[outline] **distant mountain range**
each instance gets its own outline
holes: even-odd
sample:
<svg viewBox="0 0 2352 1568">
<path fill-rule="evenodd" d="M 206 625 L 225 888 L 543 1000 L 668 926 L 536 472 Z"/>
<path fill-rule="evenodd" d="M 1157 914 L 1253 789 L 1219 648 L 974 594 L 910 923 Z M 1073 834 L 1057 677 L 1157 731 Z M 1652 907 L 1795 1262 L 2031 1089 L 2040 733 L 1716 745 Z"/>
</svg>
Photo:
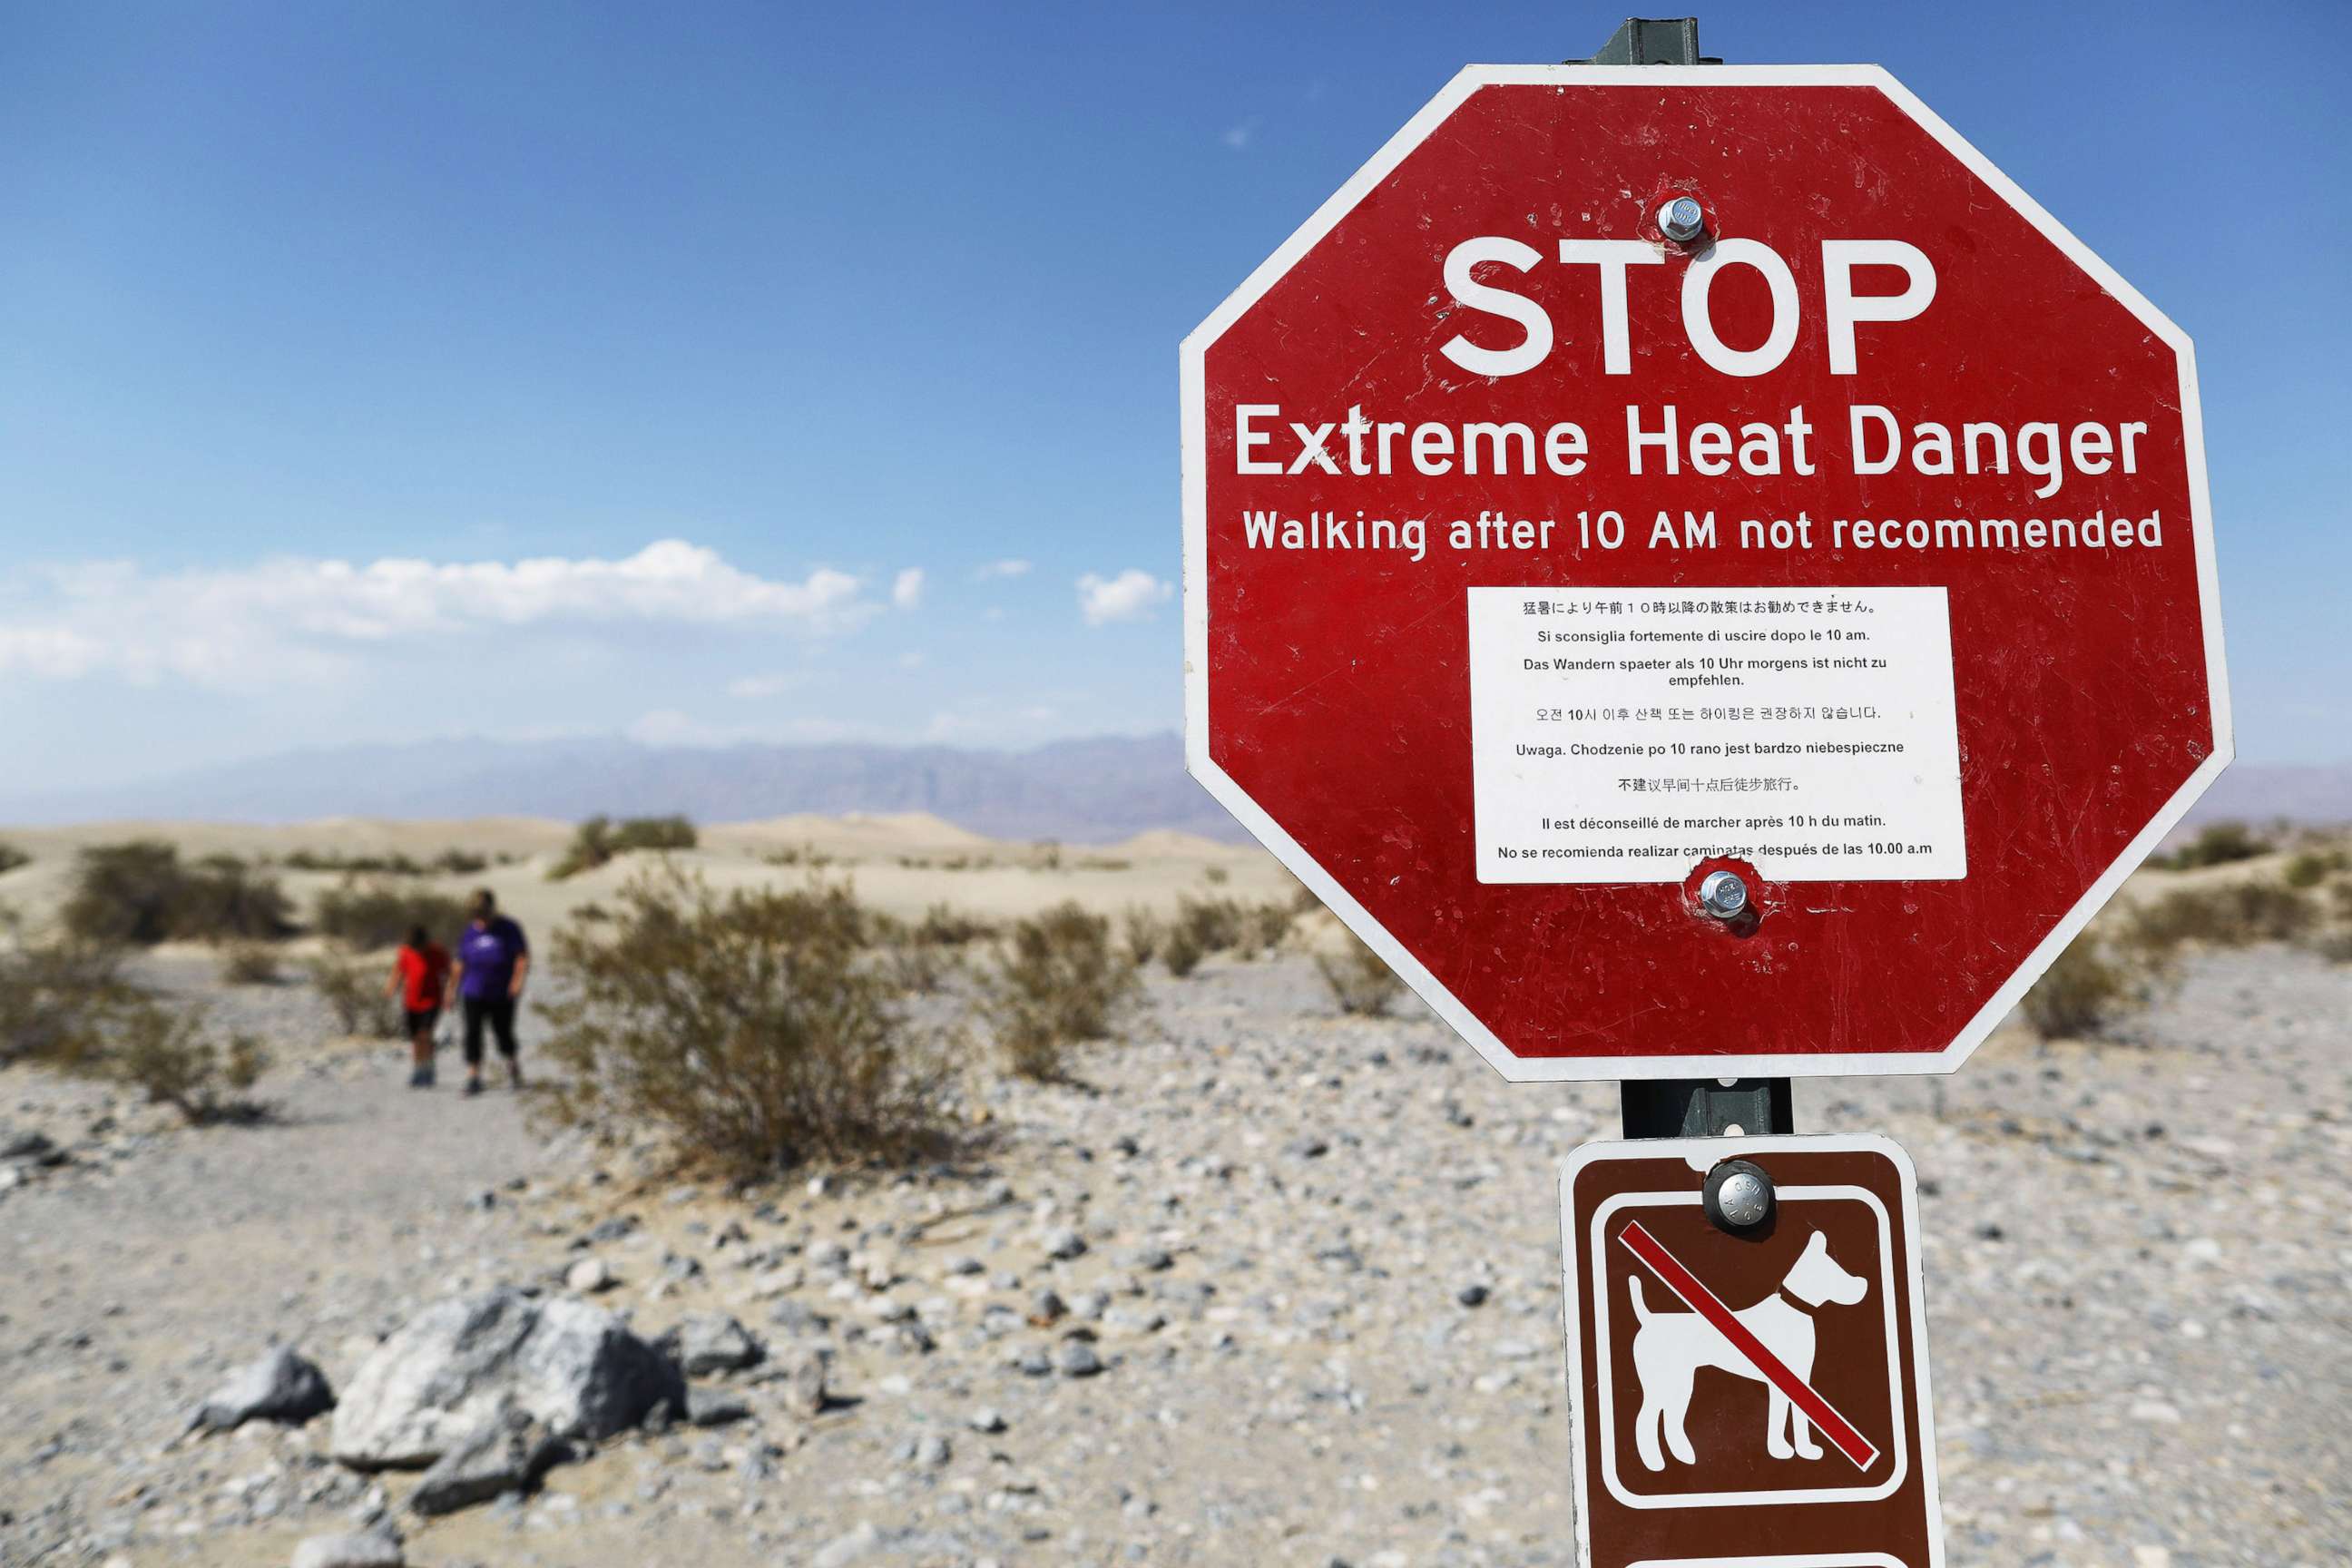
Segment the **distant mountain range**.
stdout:
<svg viewBox="0 0 2352 1568">
<path fill-rule="evenodd" d="M 1236 823 L 1184 773 L 1181 739 L 1165 734 L 1065 741 L 1021 752 L 847 744 L 663 748 L 614 738 L 516 742 L 476 740 L 313 749 L 178 774 L 135 785 L 0 798 L 0 821 L 29 825 L 131 818 L 275 822 L 329 816 L 450 817 L 520 815 L 573 820 L 589 816 L 685 814 L 706 824 L 808 813 L 925 811 L 990 837 L 1106 842 L 1153 828 L 1172 828 L 1231 841 L 1245 837 Z M 2239 763 L 2229 771 L 2189 818 L 2191 823 L 2231 817 L 2320 824 L 2352 822 L 2352 763 L 2326 766 Z"/>
<path fill-rule="evenodd" d="M 194 819 L 269 823 L 326 816 L 447 817 L 518 815 L 574 820 L 598 813 L 624 816 L 682 813 L 703 823 L 761 819 L 787 814 L 924 811 L 990 837 L 1106 843 L 1151 828 L 1171 828 L 1233 841 L 1244 837 L 1235 821 L 1184 773 L 1181 739 L 1166 734 L 1065 741 L 1019 752 L 851 744 L 677 747 L 606 738 L 520 742 L 467 740 L 305 750 L 112 788 L 0 798 L 0 820 L 26 826 L 108 819 Z"/>
<path fill-rule="evenodd" d="M 2239 763 L 2228 769 L 2188 816 L 2189 824 L 2227 819 L 2263 823 L 2278 820 L 2310 826 L 2330 826 L 2352 823 L 2352 763 L 2329 765 L 2268 764 Z"/>
</svg>

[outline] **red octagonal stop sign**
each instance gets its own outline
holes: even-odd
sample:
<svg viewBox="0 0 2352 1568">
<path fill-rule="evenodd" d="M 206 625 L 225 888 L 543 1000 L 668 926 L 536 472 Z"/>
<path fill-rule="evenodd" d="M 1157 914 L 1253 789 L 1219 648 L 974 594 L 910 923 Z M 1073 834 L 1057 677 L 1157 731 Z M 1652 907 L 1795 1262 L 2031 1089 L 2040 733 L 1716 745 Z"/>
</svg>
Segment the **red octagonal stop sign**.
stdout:
<svg viewBox="0 0 2352 1568">
<path fill-rule="evenodd" d="M 2225 764 L 2231 745 L 2194 370 L 2187 337 L 1896 82 L 1875 68 L 1508 68 L 1465 70 L 1200 328 L 1183 346 L 1188 757 L 1193 773 L 1508 1077 L 1554 1079 L 1948 1070 L 1964 1058 Z"/>
</svg>

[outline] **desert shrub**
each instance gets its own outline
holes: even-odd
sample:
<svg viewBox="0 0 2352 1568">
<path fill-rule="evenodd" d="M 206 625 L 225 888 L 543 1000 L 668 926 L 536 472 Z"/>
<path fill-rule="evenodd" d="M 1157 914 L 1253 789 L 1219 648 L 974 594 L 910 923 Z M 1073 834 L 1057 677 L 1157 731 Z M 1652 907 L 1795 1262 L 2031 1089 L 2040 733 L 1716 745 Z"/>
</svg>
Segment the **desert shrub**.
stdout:
<svg viewBox="0 0 2352 1568">
<path fill-rule="evenodd" d="M 1187 977 L 1196 970 L 1206 954 L 1206 950 L 1194 928 L 1180 920 L 1170 924 L 1161 945 L 1161 956 L 1169 973 L 1178 978 Z"/>
<path fill-rule="evenodd" d="M 136 991 L 121 974 L 127 952 L 121 945 L 68 935 L 43 942 L 9 943 L 0 949 L 0 1067 L 22 1059 L 68 1065 L 94 1053 L 107 1024 L 136 998 Z"/>
<path fill-rule="evenodd" d="M 2337 918 L 2352 921 L 2352 878 L 2333 882 L 2329 890 L 2329 896 Z"/>
<path fill-rule="evenodd" d="M 287 855 L 281 863 L 289 869 L 316 872 L 338 872 L 350 875 L 416 877 L 429 875 L 472 875 L 488 868 L 490 861 L 483 855 L 451 847 L 426 862 L 420 862 L 402 852 L 381 855 L 355 854 L 299 848 Z"/>
<path fill-rule="evenodd" d="M 2318 887 L 2331 876 L 2347 868 L 2352 858 L 2344 848 L 2305 849 L 2291 857 L 2283 869 L 2282 876 L 2286 886 L 2292 889 L 2307 890 Z"/>
<path fill-rule="evenodd" d="M 2194 943 L 2218 947 L 2240 947 L 2268 941 L 2292 942 L 2308 933 L 2317 922 L 2318 910 L 2312 901 L 2300 893 L 2270 882 L 2248 881 L 2225 886 L 2178 889 L 2135 908 L 2126 930 L 2126 942 L 2148 962 L 2163 963 L 2182 946 Z"/>
<path fill-rule="evenodd" d="M 1055 840 L 1039 840 L 1032 846 L 1029 863 L 1032 869 L 1052 871 L 1060 869 L 1063 865 L 1063 847 Z"/>
<path fill-rule="evenodd" d="M 13 845 L 0 841 L 0 874 L 4 874 L 31 863 L 32 857 Z"/>
<path fill-rule="evenodd" d="M 1242 944 L 1246 924 L 1242 906 L 1229 898 L 1200 900 L 1181 897 L 1173 920 L 1176 927 L 1185 931 L 1204 953 L 1233 950 Z"/>
<path fill-rule="evenodd" d="M 1129 962 L 1139 967 L 1150 963 L 1157 955 L 1168 937 L 1168 923 L 1148 908 L 1131 907 L 1122 916 L 1122 933 L 1126 954 Z"/>
<path fill-rule="evenodd" d="M 286 856 L 282 863 L 287 868 L 303 871 L 378 875 L 417 876 L 426 874 L 428 868 L 400 852 L 387 855 L 357 855 L 299 848 Z"/>
<path fill-rule="evenodd" d="M 1279 948 L 1290 932 L 1294 917 L 1291 909 L 1285 904 L 1269 901 L 1252 906 L 1244 914 L 1244 931 L 1246 943 L 1251 949 L 1271 951 Z"/>
<path fill-rule="evenodd" d="M 2252 858 L 2271 852 L 2274 846 L 2243 822 L 2225 821 L 2209 824 L 2192 840 L 2168 853 L 2151 857 L 2149 864 L 2162 869 L 2185 870 L 2232 863 Z"/>
<path fill-rule="evenodd" d="M 278 984 L 282 977 L 276 952 L 268 945 L 255 942 L 237 942 L 229 946 L 223 954 L 220 964 L 220 978 L 224 984 L 234 985 L 262 985 Z"/>
<path fill-rule="evenodd" d="M 2132 966 L 2111 953 L 2100 941 L 2085 933 L 2070 943 L 2028 992 L 2021 1005 L 2028 1024 L 2045 1039 L 2086 1039 L 2099 1037 L 2114 1021 L 2145 1001 L 2146 990 Z"/>
<path fill-rule="evenodd" d="M 444 939 L 467 925 L 466 903 L 453 896 L 427 889 L 380 879 L 363 882 L 350 879 L 321 893 L 315 905 L 315 930 L 354 951 L 363 952 L 399 945 L 417 925 Z"/>
<path fill-rule="evenodd" d="M 1405 991 L 1403 984 L 1382 958 L 1351 934 L 1345 935 L 1346 948 L 1339 954 L 1317 953 L 1317 963 L 1341 1013 L 1352 1016 L 1379 1016 Z"/>
<path fill-rule="evenodd" d="M 74 889 L 62 912 L 67 931 L 86 940 L 150 945 L 168 940 L 267 940 L 290 931 L 290 906 L 278 882 L 233 857 L 215 856 L 191 865 L 181 860 L 175 847 L 162 841 L 142 840 L 87 848 L 79 855 Z"/>
<path fill-rule="evenodd" d="M 311 965 L 308 975 L 313 988 L 336 1018 L 345 1036 L 376 1038 L 397 1038 L 404 1033 L 404 1019 L 397 1000 L 385 994 L 386 968 L 372 961 L 354 959 L 323 960 Z"/>
<path fill-rule="evenodd" d="M 992 1025 L 1012 1071 L 1045 1080 L 1062 1077 L 1063 1054 L 1070 1044 L 1108 1037 L 1117 1013 L 1139 988 L 1134 963 L 1112 942 L 1109 920 L 1067 901 L 1016 922 L 1001 950 L 983 993 L 983 1011 Z"/>
<path fill-rule="evenodd" d="M 682 816 L 629 818 L 617 821 L 600 814 L 580 824 L 562 860 L 548 873 L 551 879 L 560 880 L 609 863 L 620 855 L 640 850 L 661 851 L 690 849 L 698 846 L 698 835 L 690 820 Z"/>
<path fill-rule="evenodd" d="M 225 1047 L 212 1038 L 201 1014 L 141 1003 L 123 1015 L 93 1066 L 99 1073 L 142 1091 L 151 1103 L 171 1106 L 190 1124 L 257 1121 L 268 1115 L 268 1108 L 247 1095 L 267 1067 L 267 1055 L 255 1038 L 236 1035 Z"/>
<path fill-rule="evenodd" d="M 930 904 L 920 921 L 914 929 L 916 936 L 922 941 L 938 945 L 959 947 L 993 936 L 999 931 L 995 923 L 982 918 L 961 912 L 942 901 Z"/>
<path fill-rule="evenodd" d="M 1204 878 L 1212 886 L 1221 886 L 1229 881 L 1230 872 L 1226 868 L 1212 866 L 1204 868 Z"/>
<path fill-rule="evenodd" d="M 947 939 L 961 929 L 950 921 L 933 922 L 930 919 L 911 925 L 887 914 L 872 913 L 866 918 L 864 940 L 880 949 L 880 960 L 903 987 L 909 992 L 928 994 L 940 990 L 962 963 L 961 942 Z"/>
<path fill-rule="evenodd" d="M 904 985 L 887 966 L 866 962 L 867 920 L 845 888 L 814 884 L 797 890 L 744 889 L 719 899 L 704 881 L 670 870 L 632 879 L 603 919 L 559 931 L 553 961 L 573 985 L 544 1011 L 553 1031 L 548 1052 L 565 1071 L 551 1099 L 558 1115 L 586 1125 L 655 1126 L 739 1176 L 756 1177 L 803 1158 L 906 1157 L 929 1151 L 940 1139 L 940 1055 L 907 1018 Z"/>
</svg>

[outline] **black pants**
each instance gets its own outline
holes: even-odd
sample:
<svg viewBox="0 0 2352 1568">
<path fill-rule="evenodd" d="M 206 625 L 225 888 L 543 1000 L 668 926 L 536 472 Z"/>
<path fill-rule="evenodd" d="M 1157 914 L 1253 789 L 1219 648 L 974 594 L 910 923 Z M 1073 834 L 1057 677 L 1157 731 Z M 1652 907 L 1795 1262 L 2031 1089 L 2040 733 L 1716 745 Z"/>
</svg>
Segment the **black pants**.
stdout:
<svg viewBox="0 0 2352 1568">
<path fill-rule="evenodd" d="M 519 1056 L 515 1027 L 517 1003 L 512 997 L 480 997 L 468 995 L 462 998 L 464 1058 L 469 1068 L 479 1068 L 484 1058 L 484 1026 L 486 1022 L 494 1035 L 499 1053 L 510 1061 Z"/>
</svg>

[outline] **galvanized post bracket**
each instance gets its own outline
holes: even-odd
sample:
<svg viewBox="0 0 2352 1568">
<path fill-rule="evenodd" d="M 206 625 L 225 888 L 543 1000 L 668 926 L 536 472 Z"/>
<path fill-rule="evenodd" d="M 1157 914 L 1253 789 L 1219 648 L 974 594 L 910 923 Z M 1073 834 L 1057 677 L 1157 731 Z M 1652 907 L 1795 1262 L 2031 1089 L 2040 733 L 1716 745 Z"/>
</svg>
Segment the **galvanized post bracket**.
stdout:
<svg viewBox="0 0 2352 1568">
<path fill-rule="evenodd" d="M 1704 57 L 1698 52 L 1697 20 L 1694 17 L 1660 19 L 1628 17 L 1598 52 L 1587 60 L 1564 62 L 1601 65 L 1686 65 L 1723 63 L 1719 58 Z"/>
</svg>

